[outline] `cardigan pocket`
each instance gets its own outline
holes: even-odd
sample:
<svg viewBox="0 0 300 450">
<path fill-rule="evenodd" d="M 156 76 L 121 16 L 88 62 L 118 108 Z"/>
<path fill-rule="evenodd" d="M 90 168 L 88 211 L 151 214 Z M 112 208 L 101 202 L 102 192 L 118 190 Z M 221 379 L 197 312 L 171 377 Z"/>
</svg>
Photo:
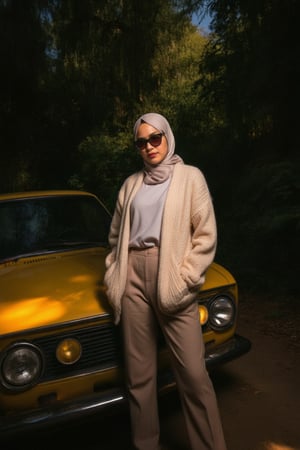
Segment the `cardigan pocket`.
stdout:
<svg viewBox="0 0 300 450">
<path fill-rule="evenodd" d="M 168 279 L 162 276 L 160 282 L 160 290 L 159 288 L 160 295 L 159 302 L 161 311 L 167 313 L 175 313 L 180 310 L 192 303 L 195 297 L 197 292 L 189 289 L 186 283 L 180 274 L 179 267 L 176 270 L 170 271 Z"/>
</svg>

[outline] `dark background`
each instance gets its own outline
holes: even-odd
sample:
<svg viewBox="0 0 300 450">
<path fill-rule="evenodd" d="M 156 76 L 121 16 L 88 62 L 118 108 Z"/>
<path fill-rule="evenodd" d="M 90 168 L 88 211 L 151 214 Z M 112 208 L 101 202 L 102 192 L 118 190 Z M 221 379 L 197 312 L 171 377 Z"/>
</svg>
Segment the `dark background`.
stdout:
<svg viewBox="0 0 300 450">
<path fill-rule="evenodd" d="M 142 165 L 132 144 L 132 127 L 137 117 L 144 112 L 154 111 L 164 114 L 169 120 L 176 138 L 176 149 L 186 162 L 203 169 L 213 197 L 218 224 L 219 242 L 216 260 L 232 271 L 241 287 L 249 292 L 262 292 L 288 302 L 299 294 L 298 274 L 299 224 L 299 49 L 298 26 L 300 3 L 296 0 L 234 0 L 228 1 L 152 0 L 148 2 L 111 0 L 0 0 L 0 148 L 1 154 L 0 193 L 37 189 L 72 188 L 88 190 L 97 194 L 112 211 L 119 187 L 126 176 Z M 210 33 L 201 30 L 201 19 L 209 14 L 211 18 Z"/>
</svg>

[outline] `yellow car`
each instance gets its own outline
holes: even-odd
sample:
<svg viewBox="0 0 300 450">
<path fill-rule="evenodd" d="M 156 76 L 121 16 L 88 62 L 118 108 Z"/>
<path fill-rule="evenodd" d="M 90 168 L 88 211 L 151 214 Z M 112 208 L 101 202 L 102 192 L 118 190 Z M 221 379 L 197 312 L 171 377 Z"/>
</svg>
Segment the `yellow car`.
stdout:
<svg viewBox="0 0 300 450">
<path fill-rule="evenodd" d="M 113 325 L 111 311 L 106 298 L 103 285 L 104 261 L 108 251 L 107 238 L 111 217 L 108 211 L 94 194 L 78 191 L 40 191 L 0 195 L 0 435 L 46 426 L 96 413 L 104 413 L 126 402 L 122 370 L 122 359 L 119 328 Z M 236 334 L 238 299 L 237 283 L 231 274 L 221 265 L 213 263 L 207 273 L 206 281 L 198 294 L 199 314 L 206 345 L 206 360 L 208 369 L 236 358 L 247 352 L 251 345 L 247 339 Z M 160 344 L 158 384 L 161 393 L 175 386 L 168 359 L 168 354 L 162 338 Z"/>
</svg>

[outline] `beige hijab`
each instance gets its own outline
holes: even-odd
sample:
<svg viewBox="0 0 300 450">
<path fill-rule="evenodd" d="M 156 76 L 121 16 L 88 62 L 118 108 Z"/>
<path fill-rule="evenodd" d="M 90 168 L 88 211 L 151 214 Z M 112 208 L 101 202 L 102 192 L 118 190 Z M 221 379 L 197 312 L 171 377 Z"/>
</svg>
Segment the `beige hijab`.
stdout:
<svg viewBox="0 0 300 450">
<path fill-rule="evenodd" d="M 175 164 L 179 163 L 183 164 L 182 158 L 174 153 L 175 149 L 175 139 L 173 133 L 169 124 L 166 118 L 160 114 L 154 113 L 148 113 L 141 116 L 136 122 L 134 126 L 134 138 L 137 139 L 137 134 L 139 127 L 142 123 L 146 123 L 150 125 L 158 130 L 164 134 L 167 140 L 168 146 L 168 152 L 166 156 L 162 162 L 156 165 L 152 165 L 145 162 L 145 166 L 144 169 L 145 173 L 144 184 L 159 184 L 167 180 L 171 176 Z"/>
</svg>

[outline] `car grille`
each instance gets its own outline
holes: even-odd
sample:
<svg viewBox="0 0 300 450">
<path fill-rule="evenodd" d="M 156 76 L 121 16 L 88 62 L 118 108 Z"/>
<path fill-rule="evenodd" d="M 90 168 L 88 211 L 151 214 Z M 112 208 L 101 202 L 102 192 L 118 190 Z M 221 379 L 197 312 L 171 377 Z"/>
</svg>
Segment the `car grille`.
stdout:
<svg viewBox="0 0 300 450">
<path fill-rule="evenodd" d="M 119 331 L 113 324 L 105 324 L 103 325 L 77 330 L 53 336 L 35 339 L 33 343 L 40 348 L 44 357 L 44 363 L 45 365 L 41 381 L 45 381 L 77 375 L 82 373 L 91 372 L 117 366 L 121 364 L 121 349 Z M 82 354 L 80 359 L 73 364 L 69 365 L 61 364 L 56 357 L 56 350 L 58 343 L 67 338 L 74 338 L 78 340 L 82 347 Z"/>
</svg>

